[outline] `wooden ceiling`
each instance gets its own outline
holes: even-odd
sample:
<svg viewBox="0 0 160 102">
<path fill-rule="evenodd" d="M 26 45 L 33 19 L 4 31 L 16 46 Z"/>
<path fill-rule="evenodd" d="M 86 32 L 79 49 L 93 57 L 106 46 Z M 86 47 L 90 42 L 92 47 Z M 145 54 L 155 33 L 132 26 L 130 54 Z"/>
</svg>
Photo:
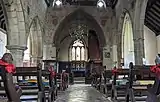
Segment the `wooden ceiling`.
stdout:
<svg viewBox="0 0 160 102">
<path fill-rule="evenodd" d="M 64 6 L 66 4 L 73 5 L 86 6 L 96 6 L 98 1 L 99 0 L 62 0 Z M 119 0 L 103 0 L 106 2 L 106 6 L 108 6 L 114 9 L 114 8 L 116 5 L 118 1 Z M 46 3 L 48 7 L 52 6 L 53 0 L 45 0 Z"/>
<path fill-rule="evenodd" d="M 145 15 L 145 25 L 153 31 L 156 35 L 157 37 L 160 33 L 160 0 L 148 0 L 148 2 Z"/>
<path fill-rule="evenodd" d="M 99 0 L 65 0 L 65 2 L 71 4 L 69 5 L 74 5 L 87 6 L 96 6 L 98 1 Z M 106 2 L 106 6 L 110 6 L 110 7 L 114 8 L 117 3 L 118 0 L 103 0 Z"/>
<path fill-rule="evenodd" d="M 1 28 L 6 31 L 6 22 L 3 10 L 1 3 L 0 6 L 0 28 Z"/>
</svg>

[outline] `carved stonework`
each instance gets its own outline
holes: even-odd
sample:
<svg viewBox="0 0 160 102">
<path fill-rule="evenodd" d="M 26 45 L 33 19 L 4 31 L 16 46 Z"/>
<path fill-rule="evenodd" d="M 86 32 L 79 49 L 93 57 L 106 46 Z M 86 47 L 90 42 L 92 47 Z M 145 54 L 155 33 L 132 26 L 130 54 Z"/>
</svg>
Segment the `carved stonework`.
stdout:
<svg viewBox="0 0 160 102">
<path fill-rule="evenodd" d="M 58 19 L 57 16 L 52 16 L 52 20 L 53 18 L 52 23 L 55 27 L 58 23 Z"/>
<path fill-rule="evenodd" d="M 106 25 L 106 21 L 108 20 L 105 19 L 103 20 L 101 20 L 101 25 L 104 27 Z"/>
</svg>

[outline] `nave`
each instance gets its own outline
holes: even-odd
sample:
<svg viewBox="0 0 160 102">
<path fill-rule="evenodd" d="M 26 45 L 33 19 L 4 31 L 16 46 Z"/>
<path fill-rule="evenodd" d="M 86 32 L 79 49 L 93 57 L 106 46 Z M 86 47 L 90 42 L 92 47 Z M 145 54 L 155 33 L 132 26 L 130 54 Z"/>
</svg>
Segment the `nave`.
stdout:
<svg viewBox="0 0 160 102">
<path fill-rule="evenodd" d="M 105 96 L 94 88 L 89 84 L 75 84 L 73 85 L 72 85 L 63 93 L 57 98 L 56 102 L 111 102 L 109 99 L 105 98 Z"/>
</svg>

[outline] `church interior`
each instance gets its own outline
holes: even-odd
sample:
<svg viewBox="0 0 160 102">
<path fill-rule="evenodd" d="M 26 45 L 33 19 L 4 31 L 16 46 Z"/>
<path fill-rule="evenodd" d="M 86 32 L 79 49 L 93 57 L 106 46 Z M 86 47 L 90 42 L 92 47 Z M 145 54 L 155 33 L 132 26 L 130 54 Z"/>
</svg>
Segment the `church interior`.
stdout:
<svg viewBox="0 0 160 102">
<path fill-rule="evenodd" d="M 0 102 L 160 102 L 160 0 L 0 0 L 0 80 Z"/>
</svg>

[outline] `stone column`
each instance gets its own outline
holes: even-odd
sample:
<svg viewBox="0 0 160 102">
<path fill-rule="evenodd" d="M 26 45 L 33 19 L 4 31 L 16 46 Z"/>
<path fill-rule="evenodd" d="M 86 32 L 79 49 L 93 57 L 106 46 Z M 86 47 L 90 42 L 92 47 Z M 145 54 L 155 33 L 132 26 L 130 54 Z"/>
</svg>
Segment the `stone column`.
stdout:
<svg viewBox="0 0 160 102">
<path fill-rule="evenodd" d="M 142 65 L 143 64 L 144 52 L 144 39 L 142 35 L 143 35 L 143 30 L 136 30 L 135 33 L 137 35 L 139 35 L 135 37 L 134 40 L 134 45 L 135 59 L 135 64 L 138 65 Z"/>
<path fill-rule="evenodd" d="M 108 44 L 107 46 L 103 48 L 103 66 L 106 66 L 107 69 L 112 69 L 113 65 L 112 56 L 111 58 L 112 54 L 111 56 L 112 53 L 110 44 L 109 46 Z"/>
<path fill-rule="evenodd" d="M 46 45 L 44 45 L 43 48 L 43 60 L 56 60 L 56 47 L 54 45 L 50 44 Z"/>
<path fill-rule="evenodd" d="M 114 64 L 117 68 L 118 66 L 118 56 L 117 49 L 117 45 L 113 45 L 112 48 L 113 61 Z"/>
<path fill-rule="evenodd" d="M 31 61 L 31 66 L 37 66 L 38 63 L 41 63 L 42 57 L 39 57 L 33 56 L 29 59 L 31 60 L 30 63 Z"/>
<path fill-rule="evenodd" d="M 11 51 L 10 52 L 12 55 L 14 60 L 13 63 L 14 63 L 16 67 L 22 67 L 23 66 L 23 62 L 24 50 L 28 49 L 27 48 L 27 47 L 15 45 L 7 45 L 6 48 Z"/>
<path fill-rule="evenodd" d="M 137 0 L 135 5 L 134 16 L 134 24 L 133 29 L 134 27 L 134 44 L 135 60 L 135 64 L 138 65 L 143 65 L 143 58 L 145 58 L 144 47 L 144 24 L 145 14 L 147 3 L 148 0 Z"/>
</svg>

